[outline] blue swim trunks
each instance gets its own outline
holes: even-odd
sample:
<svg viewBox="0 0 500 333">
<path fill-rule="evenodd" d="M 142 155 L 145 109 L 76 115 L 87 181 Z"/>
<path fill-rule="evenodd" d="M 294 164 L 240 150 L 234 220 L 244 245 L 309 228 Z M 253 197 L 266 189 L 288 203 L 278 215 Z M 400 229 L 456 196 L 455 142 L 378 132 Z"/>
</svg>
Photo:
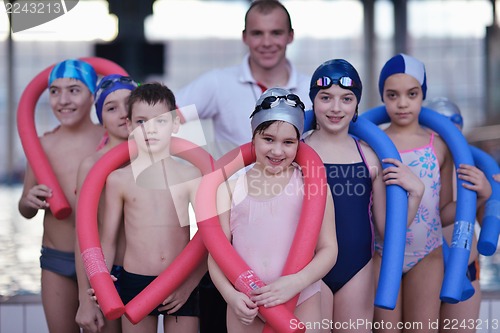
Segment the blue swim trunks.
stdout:
<svg viewBox="0 0 500 333">
<path fill-rule="evenodd" d="M 131 273 L 123 269 L 121 273 L 120 290 L 119 294 L 124 304 L 129 302 L 152 282 L 157 276 L 148 276 Z M 195 288 L 184 305 L 175 313 L 170 314 L 170 316 L 199 316 L 199 299 L 198 288 Z M 148 315 L 153 316 L 157 316 L 161 314 L 166 315 L 166 311 L 160 311 L 156 308 Z M 158 305 L 159 308 L 162 305 Z"/>
<path fill-rule="evenodd" d="M 75 263 L 75 252 L 65 252 L 49 248 L 42 246 L 41 250 L 40 263 L 41 268 L 72 279 L 76 281 L 77 279 Z"/>
<path fill-rule="evenodd" d="M 118 280 L 114 281 L 114 285 L 119 295 L 121 290 L 120 285 L 121 277 L 123 270 L 123 266 L 113 265 L 110 274 L 113 275 Z"/>
</svg>

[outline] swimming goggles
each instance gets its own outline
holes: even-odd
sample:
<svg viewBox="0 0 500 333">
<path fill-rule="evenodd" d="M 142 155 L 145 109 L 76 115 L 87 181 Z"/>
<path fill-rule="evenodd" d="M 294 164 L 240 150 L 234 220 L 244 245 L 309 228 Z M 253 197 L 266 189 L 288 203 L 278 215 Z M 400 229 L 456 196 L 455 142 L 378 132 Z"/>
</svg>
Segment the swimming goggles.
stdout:
<svg viewBox="0 0 500 333">
<path fill-rule="evenodd" d="M 250 118 L 256 113 L 262 110 L 269 109 L 273 108 L 279 105 L 281 99 L 288 105 L 294 107 L 299 107 L 303 110 L 305 110 L 305 106 L 298 96 L 294 94 L 287 94 L 289 95 L 277 96 L 269 96 L 263 99 L 260 105 L 257 105 Z"/>
<path fill-rule="evenodd" d="M 337 79 L 333 79 L 327 76 L 323 76 L 323 77 L 318 78 L 311 88 L 317 87 L 322 89 L 326 89 L 330 88 L 333 84 L 338 84 L 341 88 L 348 89 L 356 88 L 357 87 L 355 81 L 351 78 L 347 76 L 344 76 Z"/>
<path fill-rule="evenodd" d="M 136 87 L 140 85 L 134 81 L 131 77 L 125 76 L 121 76 L 119 77 L 105 80 L 99 84 L 95 100 L 98 101 L 100 97 L 103 92 L 109 89 L 110 89 L 118 83 L 129 85 Z"/>
</svg>

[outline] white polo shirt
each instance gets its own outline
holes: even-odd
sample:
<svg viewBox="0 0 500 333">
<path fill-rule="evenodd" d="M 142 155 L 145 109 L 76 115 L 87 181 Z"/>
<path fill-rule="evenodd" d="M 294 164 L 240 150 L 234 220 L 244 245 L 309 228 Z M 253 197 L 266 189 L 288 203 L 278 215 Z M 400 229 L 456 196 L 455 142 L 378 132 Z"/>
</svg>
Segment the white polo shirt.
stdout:
<svg viewBox="0 0 500 333">
<path fill-rule="evenodd" d="M 181 116 L 187 122 L 199 119 L 213 119 L 215 145 L 219 156 L 236 147 L 250 141 L 252 136 L 249 116 L 253 112 L 257 100 L 263 92 L 257 82 L 252 76 L 249 64 L 249 55 L 247 54 L 240 65 L 212 70 L 204 74 L 175 93 L 177 104 L 180 109 Z M 290 79 L 284 88 L 298 95 L 306 106 L 306 110 L 311 108 L 311 102 L 309 98 L 309 91 L 310 77 L 297 72 L 289 61 L 290 71 Z M 195 108 L 181 109 L 185 107 L 194 104 Z"/>
</svg>

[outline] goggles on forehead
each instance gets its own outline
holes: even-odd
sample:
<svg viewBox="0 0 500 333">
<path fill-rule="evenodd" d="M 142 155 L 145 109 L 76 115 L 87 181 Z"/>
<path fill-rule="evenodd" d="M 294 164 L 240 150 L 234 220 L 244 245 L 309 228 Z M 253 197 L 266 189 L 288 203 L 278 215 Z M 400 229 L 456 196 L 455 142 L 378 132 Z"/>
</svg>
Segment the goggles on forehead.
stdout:
<svg viewBox="0 0 500 333">
<path fill-rule="evenodd" d="M 303 110 L 305 110 L 305 106 L 298 96 L 294 94 L 287 94 L 289 95 L 277 96 L 269 96 L 263 99 L 260 105 L 257 105 L 254 111 L 250 117 L 251 117 L 256 113 L 264 109 L 270 109 L 275 107 L 279 105 L 281 99 L 288 105 L 294 107 L 299 107 Z"/>
<path fill-rule="evenodd" d="M 319 78 L 318 78 L 315 83 L 314 83 L 312 88 L 317 87 L 322 89 L 326 89 L 330 88 L 333 84 L 336 84 L 345 89 L 355 88 L 357 87 L 354 80 L 348 76 L 344 76 L 337 79 L 333 79 L 327 76 L 323 76 Z"/>
<path fill-rule="evenodd" d="M 110 79 L 108 79 L 100 83 L 97 91 L 95 100 L 98 101 L 102 93 L 103 92 L 109 89 L 110 89 L 118 83 L 126 84 L 132 86 L 137 87 L 138 85 L 133 79 L 127 76 L 121 76 L 121 77 Z"/>
<path fill-rule="evenodd" d="M 463 119 L 461 115 L 456 113 L 452 115 L 449 118 L 453 123 L 457 125 L 461 128 L 463 128 Z"/>
</svg>

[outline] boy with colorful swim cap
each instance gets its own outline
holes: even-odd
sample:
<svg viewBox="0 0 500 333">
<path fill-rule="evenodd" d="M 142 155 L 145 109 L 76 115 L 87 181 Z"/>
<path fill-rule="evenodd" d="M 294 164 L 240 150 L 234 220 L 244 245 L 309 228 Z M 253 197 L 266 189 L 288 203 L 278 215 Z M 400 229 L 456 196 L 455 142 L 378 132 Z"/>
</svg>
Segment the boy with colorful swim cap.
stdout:
<svg viewBox="0 0 500 333">
<path fill-rule="evenodd" d="M 85 159 L 78 170 L 77 191 L 79 193 L 87 174 L 98 160 L 107 152 L 121 143 L 126 141 L 128 137 L 128 132 L 126 124 L 127 114 L 127 102 L 130 94 L 138 85 L 131 77 L 116 74 L 104 76 L 97 86 L 94 96 L 96 113 L 98 120 L 106 130 L 106 134 L 101 142 L 100 149 Z M 90 287 L 80 256 L 76 256 L 80 303 L 76 317 L 76 321 L 85 332 L 94 333 L 117 333 L 121 332 L 121 324 L 120 319 L 112 321 L 106 319 L 94 300 L 89 296 L 88 291 Z M 124 239 L 120 236 L 117 243 L 117 252 L 112 272 L 111 274 L 118 279 L 115 283 L 118 290 L 120 279 L 120 272 L 123 265 Z M 99 223 L 102 219 L 103 209 L 99 209 Z M 104 203 L 104 196 L 101 196 L 100 208 Z M 80 252 L 77 241 L 76 253 Z"/>
<path fill-rule="evenodd" d="M 37 165 L 27 165 L 23 190 L 19 203 L 19 210 L 22 216 L 29 219 L 35 216 L 39 210 L 44 210 L 44 224 L 40 262 L 42 271 L 41 276 L 42 301 L 48 327 L 50 332 L 80 333 L 80 329 L 75 321 L 78 304 L 78 290 L 75 265 L 75 210 L 76 196 L 75 191 L 78 168 L 85 157 L 94 153 L 104 132 L 102 127 L 93 123 L 90 117 L 97 76 L 92 66 L 83 61 L 70 59 L 56 64 L 48 77 L 49 100 L 52 110 L 60 125 L 51 132 L 41 136 L 40 141 L 62 189 L 73 211 L 72 215 L 63 220 L 56 219 L 45 199 L 52 195 L 52 190 L 43 184 L 38 184 L 32 169 Z"/>
<path fill-rule="evenodd" d="M 374 293 L 375 287 L 373 257 L 374 228 L 383 234 L 385 223 L 385 173 L 377 156 L 368 145 L 349 134 L 349 125 L 357 121 L 359 105 L 362 93 L 362 82 L 354 66 L 344 59 L 332 59 L 321 64 L 313 73 L 310 86 L 310 93 L 315 119 L 313 130 L 304 141 L 318 152 L 326 169 L 327 179 L 335 204 L 335 219 L 339 251 L 336 265 L 322 278 L 329 288 L 322 291 L 323 317 L 337 322 L 353 322 L 357 320 L 372 322 L 374 309 Z M 417 203 L 412 205 L 415 214 L 423 187 L 418 184 L 419 180 L 414 177 L 408 181 L 399 183 L 408 190 Z M 410 174 L 409 170 L 399 162 L 388 159 L 384 161 L 395 165 L 391 172 L 399 177 Z M 360 328 L 357 332 L 369 332 L 368 328 L 364 329 Z"/>
</svg>

